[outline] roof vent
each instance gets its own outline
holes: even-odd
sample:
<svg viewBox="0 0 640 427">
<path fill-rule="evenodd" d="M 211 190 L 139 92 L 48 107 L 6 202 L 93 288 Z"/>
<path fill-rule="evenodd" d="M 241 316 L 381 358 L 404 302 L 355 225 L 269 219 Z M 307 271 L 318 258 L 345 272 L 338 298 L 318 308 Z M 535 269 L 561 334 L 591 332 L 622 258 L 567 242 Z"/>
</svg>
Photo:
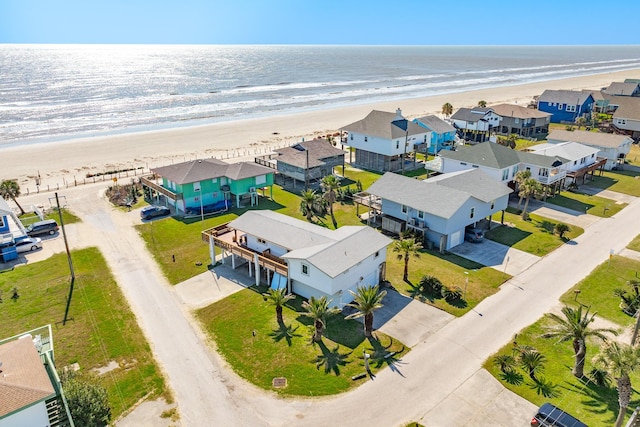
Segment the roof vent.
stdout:
<svg viewBox="0 0 640 427">
<path fill-rule="evenodd" d="M 396 116 L 395 120 L 400 120 L 404 119 L 402 112 L 400 108 L 397 108 L 396 112 Z"/>
</svg>

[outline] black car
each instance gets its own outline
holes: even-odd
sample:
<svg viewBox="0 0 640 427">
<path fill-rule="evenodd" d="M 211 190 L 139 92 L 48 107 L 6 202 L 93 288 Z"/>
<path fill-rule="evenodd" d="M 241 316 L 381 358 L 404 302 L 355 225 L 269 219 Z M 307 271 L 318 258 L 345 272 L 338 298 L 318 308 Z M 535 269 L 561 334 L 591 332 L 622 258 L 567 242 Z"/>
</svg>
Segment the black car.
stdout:
<svg viewBox="0 0 640 427">
<path fill-rule="evenodd" d="M 32 237 L 35 236 L 47 234 L 52 235 L 58 232 L 59 228 L 57 222 L 52 219 L 41 221 L 29 225 L 26 229 L 28 236 Z"/>
<path fill-rule="evenodd" d="M 146 220 L 156 217 L 167 216 L 171 213 L 169 208 L 163 206 L 151 205 L 153 206 L 148 206 L 142 209 L 140 212 L 141 219 Z"/>
<path fill-rule="evenodd" d="M 574 417 L 555 406 L 549 403 L 544 403 L 538 410 L 532 419 L 531 424 L 532 427 L 587 427 L 587 425 L 578 420 Z"/>
</svg>

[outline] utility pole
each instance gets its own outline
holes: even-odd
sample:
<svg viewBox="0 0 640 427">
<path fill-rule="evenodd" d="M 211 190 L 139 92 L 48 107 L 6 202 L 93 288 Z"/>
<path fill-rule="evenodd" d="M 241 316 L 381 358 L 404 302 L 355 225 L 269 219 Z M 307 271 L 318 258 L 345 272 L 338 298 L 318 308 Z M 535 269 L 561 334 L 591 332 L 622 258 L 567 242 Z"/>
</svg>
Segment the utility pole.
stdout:
<svg viewBox="0 0 640 427">
<path fill-rule="evenodd" d="M 66 250 L 68 261 L 71 277 L 70 288 L 65 310 L 63 325 L 67 323 L 69 309 L 72 297 L 74 287 L 75 279 L 75 274 L 72 259 L 70 253 L 61 209 L 57 192 L 55 193 L 56 205 L 58 210 L 59 218 Z"/>
</svg>

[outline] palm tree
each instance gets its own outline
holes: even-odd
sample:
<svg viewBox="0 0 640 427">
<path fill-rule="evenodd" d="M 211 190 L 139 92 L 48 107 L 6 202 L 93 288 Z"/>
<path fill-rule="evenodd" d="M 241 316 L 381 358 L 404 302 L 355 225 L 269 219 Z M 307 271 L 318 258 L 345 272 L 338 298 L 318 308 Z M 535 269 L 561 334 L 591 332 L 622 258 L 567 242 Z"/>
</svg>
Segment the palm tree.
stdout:
<svg viewBox="0 0 640 427">
<path fill-rule="evenodd" d="M 401 239 L 394 242 L 393 252 L 397 252 L 397 260 L 404 260 L 404 267 L 403 280 L 406 281 L 408 280 L 408 266 L 411 256 L 417 258 L 421 257 L 419 252 L 422 247 L 422 243 L 418 242 L 413 238 L 409 238 L 405 239 Z"/>
<path fill-rule="evenodd" d="M 374 312 L 383 306 L 382 301 L 387 294 L 387 290 L 380 290 L 378 285 L 374 286 L 359 286 L 356 288 L 356 292 L 350 291 L 354 298 L 354 302 L 348 305 L 356 309 L 358 311 L 346 317 L 348 319 L 364 317 L 364 333 L 365 337 L 371 337 L 373 329 Z"/>
<path fill-rule="evenodd" d="M 313 218 L 314 214 L 317 210 L 318 202 L 318 196 L 314 190 L 308 189 L 301 192 L 301 203 L 300 208 L 301 212 L 305 215 L 308 221 L 311 222 Z"/>
<path fill-rule="evenodd" d="M 331 217 L 334 228 L 337 228 L 337 222 L 335 218 L 333 209 L 333 205 L 337 199 L 337 191 L 340 186 L 340 180 L 335 175 L 331 174 L 324 177 L 321 182 L 321 186 L 324 192 L 323 196 L 328 203 Z"/>
<path fill-rule="evenodd" d="M 441 109 L 442 114 L 446 116 L 447 117 L 451 116 L 451 115 L 453 112 L 453 107 L 450 103 L 446 102 L 442 107 L 442 111 Z"/>
<path fill-rule="evenodd" d="M 554 228 L 554 232 L 558 234 L 561 239 L 564 237 L 564 234 L 570 231 L 570 227 L 566 224 L 562 223 L 557 223 Z"/>
<path fill-rule="evenodd" d="M 523 220 L 527 220 L 527 211 L 530 198 L 536 194 L 540 193 L 542 189 L 542 185 L 534 178 L 528 178 L 521 184 L 519 193 L 520 197 L 525 197 L 525 204 L 523 208 L 522 215 Z"/>
<path fill-rule="evenodd" d="M 636 347 L 626 344 L 619 343 L 615 341 L 606 342 L 594 360 L 595 365 L 601 367 L 615 377 L 617 385 L 619 408 L 619 412 L 616 420 L 615 427 L 621 427 L 623 424 L 627 408 L 629 404 L 632 392 L 632 385 L 629 375 L 635 371 L 640 367 L 640 347 Z"/>
<path fill-rule="evenodd" d="M 482 100 L 481 99 L 478 103 L 478 107 L 479 107 L 483 108 L 487 106 L 487 105 L 486 101 Z"/>
<path fill-rule="evenodd" d="M 21 206 L 16 199 L 16 198 L 20 196 L 20 187 L 17 180 L 3 180 L 0 184 L 0 195 L 3 199 L 7 200 L 9 199 L 13 200 L 20 210 L 22 216 L 25 212 Z"/>
<path fill-rule="evenodd" d="M 275 306 L 276 312 L 276 316 L 278 324 L 283 324 L 283 307 L 286 303 L 286 302 L 295 298 L 293 294 L 286 294 L 286 288 L 276 289 L 269 288 L 267 293 L 263 293 L 263 295 L 271 304 Z"/>
<path fill-rule="evenodd" d="M 564 342 L 571 341 L 573 345 L 575 361 L 572 372 L 575 377 L 580 378 L 584 377 L 584 367 L 587 350 L 587 345 L 586 341 L 588 337 L 595 337 L 603 341 L 607 340 L 606 332 L 617 336 L 617 331 L 609 328 L 601 328 L 593 329 L 588 326 L 595 320 L 596 312 L 590 315 L 588 308 L 583 314 L 583 307 L 581 304 L 577 309 L 567 306 L 565 306 L 561 309 L 563 316 L 553 313 L 548 313 L 545 315 L 556 324 L 546 329 L 548 331 L 542 335 L 546 338 L 558 338 L 559 342 Z"/>
<path fill-rule="evenodd" d="M 340 310 L 336 308 L 329 308 L 329 302 L 325 295 L 318 299 L 312 296 L 309 300 L 302 303 L 302 306 L 307 312 L 302 314 L 314 320 L 315 331 L 313 337 L 313 341 L 317 342 L 321 341 L 326 322 L 326 316 L 338 313 Z"/>
<path fill-rule="evenodd" d="M 577 124 L 578 128 L 578 130 L 580 130 L 582 125 L 583 126 L 586 125 L 586 118 L 582 116 L 576 119 L 575 122 Z"/>
<path fill-rule="evenodd" d="M 517 172 L 514 177 L 514 180 L 517 185 L 517 189 L 519 190 L 519 188 L 522 184 L 527 179 L 531 177 L 531 173 L 530 170 L 523 170 Z M 519 210 L 524 196 L 519 193 L 520 198 L 517 207 L 518 211 Z"/>
<path fill-rule="evenodd" d="M 542 372 L 544 369 L 544 364 L 546 361 L 546 357 L 533 347 L 517 345 L 514 348 L 514 353 L 517 363 L 527 372 L 529 376 L 534 382 L 538 382 L 537 374 Z"/>
</svg>

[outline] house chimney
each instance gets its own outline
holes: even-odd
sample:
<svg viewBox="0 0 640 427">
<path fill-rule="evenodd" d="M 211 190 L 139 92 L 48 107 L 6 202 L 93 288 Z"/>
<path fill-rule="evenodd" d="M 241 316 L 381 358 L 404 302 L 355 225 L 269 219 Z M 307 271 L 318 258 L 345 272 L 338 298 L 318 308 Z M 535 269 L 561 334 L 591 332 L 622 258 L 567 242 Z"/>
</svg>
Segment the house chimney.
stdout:
<svg viewBox="0 0 640 427">
<path fill-rule="evenodd" d="M 397 108 L 396 112 L 396 116 L 395 120 L 404 120 L 404 116 L 403 118 L 402 112 L 400 108 Z"/>
</svg>

